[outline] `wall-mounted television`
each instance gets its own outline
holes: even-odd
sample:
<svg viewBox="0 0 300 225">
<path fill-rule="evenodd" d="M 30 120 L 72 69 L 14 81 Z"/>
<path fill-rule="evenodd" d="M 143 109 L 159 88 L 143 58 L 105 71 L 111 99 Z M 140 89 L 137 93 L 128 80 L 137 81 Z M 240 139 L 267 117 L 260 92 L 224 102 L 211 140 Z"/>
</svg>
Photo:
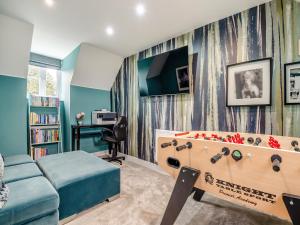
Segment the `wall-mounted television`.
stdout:
<svg viewBox="0 0 300 225">
<path fill-rule="evenodd" d="M 177 49 L 161 54 L 151 57 L 143 59 L 138 61 L 138 70 L 139 82 L 140 96 L 170 95 L 185 93 L 190 93 L 189 82 L 188 53 L 188 47 L 186 46 L 181 48 Z"/>
</svg>

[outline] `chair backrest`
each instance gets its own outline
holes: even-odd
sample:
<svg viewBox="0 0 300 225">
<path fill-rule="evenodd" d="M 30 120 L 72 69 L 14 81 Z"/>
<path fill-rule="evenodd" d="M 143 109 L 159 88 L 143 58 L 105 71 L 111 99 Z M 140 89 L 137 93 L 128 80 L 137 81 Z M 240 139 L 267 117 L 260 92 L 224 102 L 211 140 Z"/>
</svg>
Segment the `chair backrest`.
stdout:
<svg viewBox="0 0 300 225">
<path fill-rule="evenodd" d="M 127 135 L 127 127 L 128 123 L 127 122 L 127 118 L 124 116 L 120 116 L 117 121 L 113 128 L 113 132 L 114 136 L 117 141 L 124 141 L 126 139 Z"/>
</svg>

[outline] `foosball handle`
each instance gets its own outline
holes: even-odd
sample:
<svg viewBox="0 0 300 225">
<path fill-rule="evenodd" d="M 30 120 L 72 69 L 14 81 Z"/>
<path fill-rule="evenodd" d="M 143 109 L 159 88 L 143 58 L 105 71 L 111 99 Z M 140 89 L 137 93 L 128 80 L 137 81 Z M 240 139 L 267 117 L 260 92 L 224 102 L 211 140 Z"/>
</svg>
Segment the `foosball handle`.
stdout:
<svg viewBox="0 0 300 225">
<path fill-rule="evenodd" d="M 225 147 L 223 148 L 221 153 L 219 153 L 211 158 L 211 163 L 215 164 L 216 162 L 220 160 L 223 156 L 226 156 L 230 154 L 230 152 L 229 148 Z"/>
<path fill-rule="evenodd" d="M 294 151 L 300 152 L 300 148 L 297 146 L 299 145 L 298 141 L 294 140 L 291 142 L 291 144 L 294 149 Z"/>
<path fill-rule="evenodd" d="M 273 169 L 275 172 L 279 172 L 280 170 L 280 164 L 282 163 L 282 159 L 281 156 L 277 155 L 273 155 L 271 158 L 272 165 Z"/>
<path fill-rule="evenodd" d="M 177 146 L 178 143 L 176 139 L 172 140 L 172 142 L 165 143 L 161 144 L 161 148 L 166 148 L 173 145 L 173 146 Z"/>
<path fill-rule="evenodd" d="M 169 143 L 165 143 L 161 144 L 161 148 L 166 148 L 172 145 L 170 141 Z"/>
<path fill-rule="evenodd" d="M 172 139 L 172 144 L 173 146 L 177 146 L 178 143 L 176 139 L 174 139 L 173 141 Z"/>
<path fill-rule="evenodd" d="M 212 157 L 211 159 L 211 163 L 215 164 L 216 162 L 222 158 L 223 154 L 219 153 L 218 154 Z"/>
<path fill-rule="evenodd" d="M 254 139 L 251 137 L 250 136 L 247 140 L 248 144 L 253 144 L 254 143 Z"/>
<path fill-rule="evenodd" d="M 297 142 L 299 141 L 293 140 L 291 143 L 291 144 L 293 147 L 297 147 L 299 143 Z"/>
<path fill-rule="evenodd" d="M 262 141 L 262 139 L 258 137 L 258 138 L 255 139 L 255 141 L 254 145 L 258 146 Z"/>
<path fill-rule="evenodd" d="M 183 145 L 176 147 L 176 151 L 181 151 L 187 148 L 190 149 L 192 148 L 192 143 L 190 142 L 188 142 L 184 145 Z"/>
</svg>

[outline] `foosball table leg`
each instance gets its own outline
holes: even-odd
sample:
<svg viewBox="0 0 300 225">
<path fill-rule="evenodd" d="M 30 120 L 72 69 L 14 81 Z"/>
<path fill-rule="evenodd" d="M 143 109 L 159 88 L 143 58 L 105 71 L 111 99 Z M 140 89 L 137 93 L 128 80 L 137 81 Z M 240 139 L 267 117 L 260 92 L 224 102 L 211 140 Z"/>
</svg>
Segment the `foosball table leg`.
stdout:
<svg viewBox="0 0 300 225">
<path fill-rule="evenodd" d="M 186 201 L 192 192 L 196 181 L 200 175 L 200 171 L 198 170 L 186 167 L 182 167 L 181 169 L 174 188 L 170 199 L 168 204 L 164 215 L 162 220 L 161 225 L 173 225 L 176 220 Z"/>
<path fill-rule="evenodd" d="M 205 192 L 205 191 L 195 188 L 195 192 L 193 198 L 195 201 L 200 202 Z"/>
<path fill-rule="evenodd" d="M 300 196 L 293 195 L 289 194 L 283 194 L 282 197 L 289 214 L 290 217 L 292 221 L 293 225 L 300 225 Z"/>
</svg>

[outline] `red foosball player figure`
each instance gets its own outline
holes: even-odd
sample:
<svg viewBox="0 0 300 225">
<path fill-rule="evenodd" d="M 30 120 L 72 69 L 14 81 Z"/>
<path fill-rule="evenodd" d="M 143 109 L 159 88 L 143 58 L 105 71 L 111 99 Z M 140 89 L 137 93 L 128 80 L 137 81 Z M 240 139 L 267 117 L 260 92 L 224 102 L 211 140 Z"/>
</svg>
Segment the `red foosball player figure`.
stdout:
<svg viewBox="0 0 300 225">
<path fill-rule="evenodd" d="M 280 149 L 280 144 L 279 143 L 274 137 L 270 136 L 269 139 L 268 143 L 271 148 Z"/>
</svg>

